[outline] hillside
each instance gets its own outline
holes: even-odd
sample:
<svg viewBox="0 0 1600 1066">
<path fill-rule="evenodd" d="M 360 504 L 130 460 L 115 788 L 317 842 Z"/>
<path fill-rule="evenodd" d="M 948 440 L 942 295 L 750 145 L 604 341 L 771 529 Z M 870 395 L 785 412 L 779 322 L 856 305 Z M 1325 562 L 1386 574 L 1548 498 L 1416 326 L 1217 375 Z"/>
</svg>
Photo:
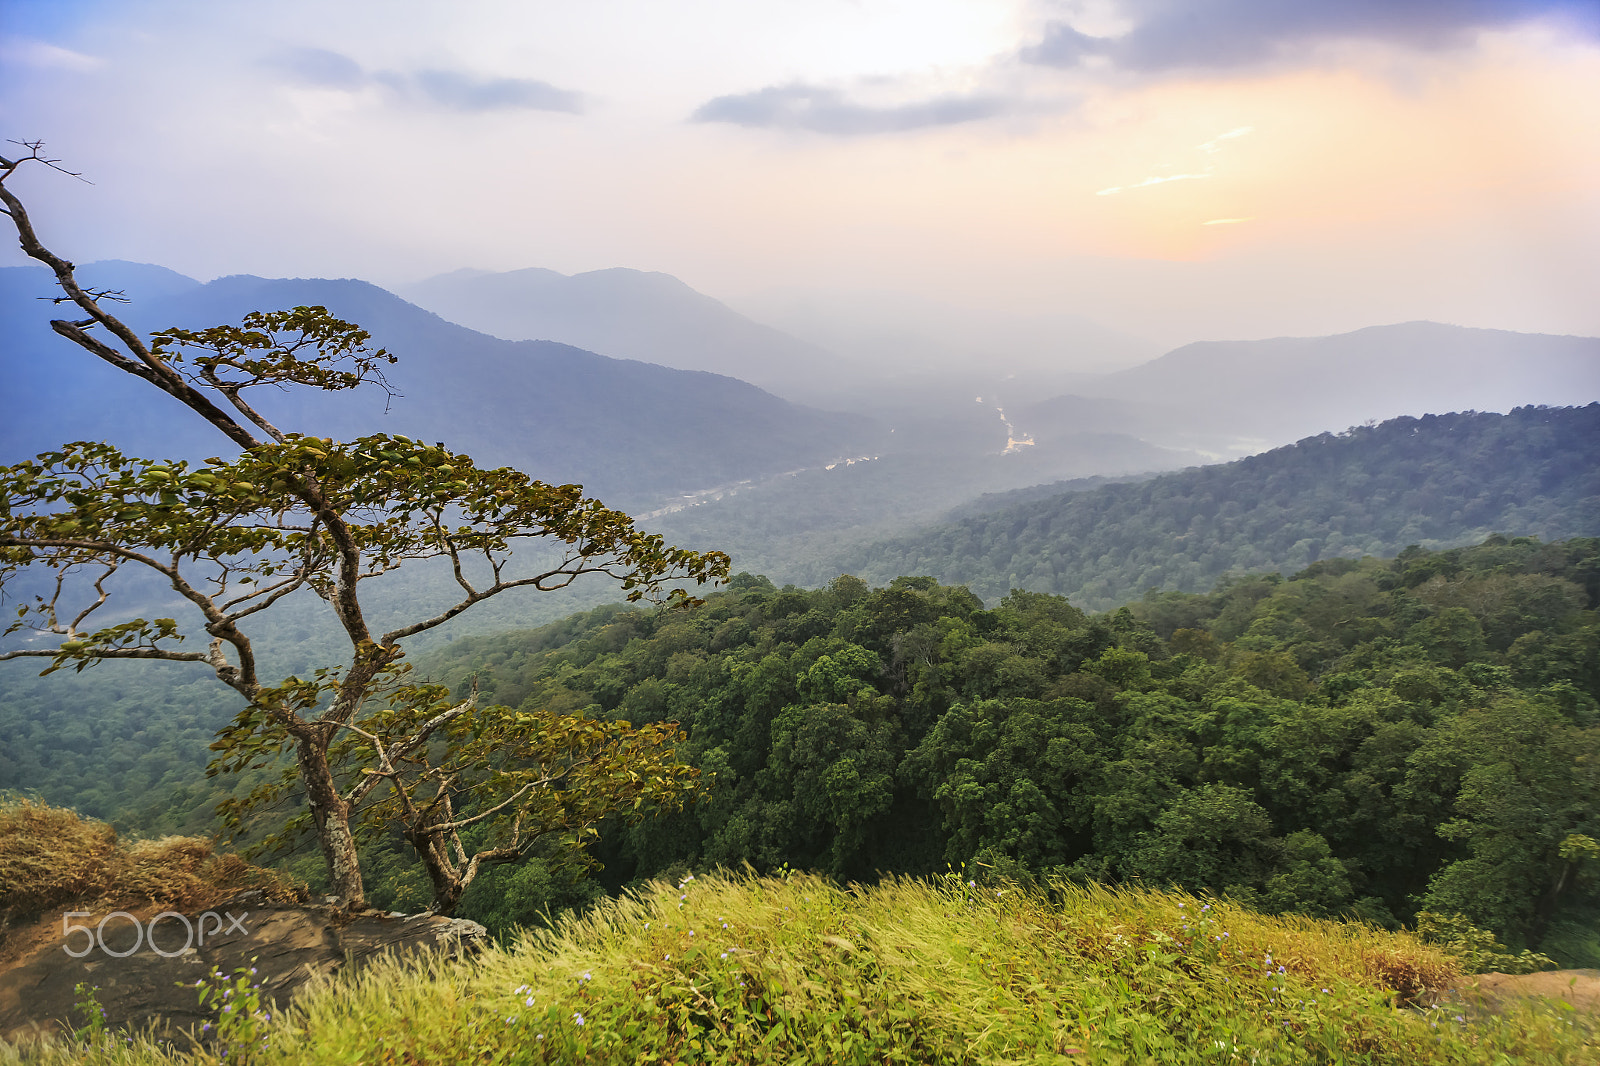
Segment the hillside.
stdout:
<svg viewBox="0 0 1600 1066">
<path fill-rule="evenodd" d="M 1410 544 L 1442 545 L 1469 542 L 1498 530 L 1555 538 L 1600 533 L 1600 403 L 1581 408 L 1520 408 L 1507 415 L 1471 413 L 1406 418 L 1315 437 L 1239 461 L 1030 502 L 835 557 L 834 567 L 880 583 L 902 574 L 924 574 L 969 587 L 988 600 L 1015 588 L 1064 595 L 1087 609 L 1107 609 L 1156 588 L 1202 590 L 1229 570 L 1294 570 L 1324 558 L 1394 553 Z"/>
<path fill-rule="evenodd" d="M 751 320 L 668 274 L 615 267 L 567 276 L 548 269 L 534 268 L 498 273 L 461 270 L 397 288 L 398 294 L 450 321 L 508 340 L 556 340 L 610 356 L 732 376 L 781 395 L 818 393 L 817 384 L 844 372 L 848 365 L 828 351 Z"/>
<path fill-rule="evenodd" d="M 732 378 L 607 357 L 556 342 L 506 342 L 450 323 L 364 281 L 233 277 L 197 286 L 159 268 L 124 264 L 108 269 L 84 268 L 91 282 L 129 288 L 136 302 L 118 310 L 138 330 L 237 322 L 248 311 L 318 303 L 367 329 L 402 360 L 387 373 L 398 395 L 387 399 L 378 388 L 336 396 L 265 396 L 261 406 L 293 427 L 344 438 L 380 430 L 449 443 L 487 465 L 512 464 L 556 483 L 577 482 L 617 506 L 639 505 L 717 485 L 825 463 L 857 453 L 877 437 L 864 419 L 801 408 Z M 0 352 L 4 353 L 7 419 L 0 431 L 0 455 L 19 458 L 85 436 L 113 440 L 136 454 L 206 456 L 226 443 L 194 419 L 171 420 L 176 406 L 141 383 L 95 362 L 49 331 L 48 274 L 32 268 L 0 269 Z"/>
<path fill-rule="evenodd" d="M 1459 327 L 1430 322 L 1407 322 L 1323 337 L 1189 343 L 1148 363 L 1101 378 L 1076 390 L 1086 396 L 1118 402 L 1113 410 L 1132 431 L 1224 431 L 1281 443 L 1330 429 L 1414 413 L 1474 410 L 1503 412 L 1520 405 L 1575 405 L 1600 400 L 1600 338 L 1544 335 Z M 1069 396 L 1034 409 L 1041 414 L 1073 405 Z"/>
<path fill-rule="evenodd" d="M 658 883 L 468 961 L 441 960 L 426 968 L 390 961 L 311 989 L 276 1019 L 219 1020 L 221 1038 L 200 1053 L 164 1052 L 147 1037 L 90 1036 L 35 1053 L 39 1066 L 70 1063 L 166 1064 L 248 1060 L 275 1063 L 735 1063 L 831 1066 L 1119 1063 L 1403 1066 L 1518 1062 L 1579 1066 L 1597 1050 L 1588 1020 L 1552 1004 L 1511 1004 L 1502 1016 L 1462 1008 L 1448 990 L 1460 981 L 1458 960 L 1412 936 L 1341 923 L 1265 919 L 1231 903 L 1156 892 L 1115 893 L 1065 886 L 1050 896 L 985 878 L 844 888 L 819 878 L 797 875 L 762 879 L 713 876 Z"/>
<path fill-rule="evenodd" d="M 1572 967 L 1600 964 L 1600 869 L 1575 849 L 1600 833 L 1600 552 L 1596 538 L 1554 544 L 1496 538 L 1475 548 L 1318 563 L 1286 581 L 1275 574 L 1222 583 L 1209 594 L 1168 593 L 1092 618 L 1058 597 L 1016 592 L 988 611 L 966 589 L 908 577 L 876 590 L 849 576 L 809 593 L 743 575 L 695 611 L 663 615 L 606 608 L 535 632 L 460 640 L 428 658 L 427 670 L 496 703 L 644 722 L 677 721 L 689 734 L 681 754 L 714 778 L 707 801 L 680 815 L 604 833 L 594 851 L 606 888 L 684 868 L 818 869 L 844 880 L 938 873 L 960 863 L 1016 876 L 1152 885 L 1228 895 L 1270 913 L 1357 914 L 1380 924 L 1415 923 L 1419 911 L 1461 912 L 1516 947 L 1538 949 Z M 539 906 L 584 898 L 541 860 L 522 870 L 490 871 L 465 897 L 462 913 L 498 928 L 532 920 Z"/>
</svg>

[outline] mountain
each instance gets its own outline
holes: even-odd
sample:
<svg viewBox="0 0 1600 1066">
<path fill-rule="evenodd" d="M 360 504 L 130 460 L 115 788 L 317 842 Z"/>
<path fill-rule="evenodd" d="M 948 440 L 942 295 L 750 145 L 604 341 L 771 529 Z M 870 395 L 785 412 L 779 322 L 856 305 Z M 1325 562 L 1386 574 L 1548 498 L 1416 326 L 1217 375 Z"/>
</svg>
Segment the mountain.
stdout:
<svg viewBox="0 0 1600 1066">
<path fill-rule="evenodd" d="M 1269 443 L 1284 443 L 1306 435 L 1419 412 L 1475 410 L 1506 411 L 1518 405 L 1571 405 L 1600 400 L 1600 338 L 1543 335 L 1461 327 L 1428 322 L 1407 322 L 1325 337 L 1193 343 L 1152 361 L 1081 386 L 1075 404 L 1065 397 L 1020 413 L 1026 421 L 1047 422 L 1053 404 L 1057 418 L 1073 413 L 1078 417 L 1116 417 L 1125 431 L 1166 433 L 1159 442 L 1182 445 L 1184 431 L 1260 438 Z M 1117 401 L 1123 408 L 1095 415 L 1081 397 Z"/>
<path fill-rule="evenodd" d="M 498 337 L 513 340 L 552 339 L 615 357 L 732 376 L 784 395 L 820 395 L 817 383 L 846 372 L 845 362 L 825 350 L 750 320 L 668 274 L 617 268 L 567 275 L 539 267 L 500 273 L 466 270 L 438 276 L 396 290 L 402 297 L 447 319 Z"/>
<path fill-rule="evenodd" d="M 876 436 L 865 419 L 802 408 L 733 378 L 611 358 L 556 342 L 505 341 L 453 324 L 368 283 L 353 280 L 224 278 L 202 285 L 155 267 L 117 264 L 84 268 L 86 280 L 128 288 L 136 301 L 115 310 L 141 332 L 175 325 L 198 327 L 237 321 L 252 310 L 319 304 L 365 328 L 402 360 L 386 372 L 397 395 L 372 388 L 336 395 L 262 392 L 258 405 L 286 428 L 345 438 L 378 430 L 443 441 L 488 465 L 513 464 L 549 482 L 577 482 L 618 506 L 641 506 L 686 492 L 834 461 L 870 445 Z M 227 449 L 226 441 L 165 396 L 86 355 L 49 331 L 51 278 L 41 268 L 0 269 L 0 371 L 7 416 L 0 430 L 0 458 L 9 461 L 83 437 L 115 441 L 135 454 L 199 457 Z"/>
<path fill-rule="evenodd" d="M 930 574 L 943 582 L 964 584 L 991 601 L 1014 588 L 1065 595 L 1085 609 L 1105 609 L 1157 587 L 1190 591 L 1207 588 L 1228 570 L 1295 570 L 1324 558 L 1394 553 L 1415 542 L 1433 547 L 1464 543 L 1495 532 L 1551 538 L 1600 534 L 1600 402 L 1580 408 L 1521 407 L 1508 414 L 1466 413 L 1400 419 L 1311 438 L 1238 461 L 1037 500 L 834 557 L 835 567 L 878 583 L 903 574 Z"/>
</svg>

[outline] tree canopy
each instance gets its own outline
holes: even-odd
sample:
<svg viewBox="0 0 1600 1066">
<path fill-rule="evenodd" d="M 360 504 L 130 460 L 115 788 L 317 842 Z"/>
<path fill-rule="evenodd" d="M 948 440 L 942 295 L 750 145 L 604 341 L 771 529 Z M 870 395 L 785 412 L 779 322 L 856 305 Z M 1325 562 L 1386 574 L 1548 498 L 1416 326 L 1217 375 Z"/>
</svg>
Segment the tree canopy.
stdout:
<svg viewBox="0 0 1600 1066">
<path fill-rule="evenodd" d="M 672 729 L 598 728 L 582 720 L 478 708 L 475 697 L 441 703 L 438 688 L 410 680 L 403 643 L 488 599 L 521 588 L 556 590 L 589 573 L 612 577 L 634 601 L 647 596 L 687 603 L 680 581 L 715 582 L 727 574 L 727 556 L 671 547 L 572 485 L 550 486 L 512 469 L 484 469 L 445 447 L 385 433 L 343 442 L 282 430 L 253 406 L 251 389 L 296 387 L 336 392 L 384 382 L 381 369 L 395 357 L 369 346 L 367 332 L 315 306 L 249 314 L 240 325 L 158 331 L 147 342 L 102 306 L 119 295 L 80 287 L 72 264 L 45 247 L 9 181 L 28 164 L 60 168 L 29 143 L 27 155 L 0 159 L 0 199 L 26 254 L 51 268 L 65 302 L 85 317 L 53 320 L 50 326 L 79 349 L 155 387 L 218 430 L 239 452 L 199 464 L 128 457 L 112 444 L 81 441 L 0 469 L 0 589 L 42 571 L 51 577 L 46 590 L 20 605 L 9 633 L 27 629 L 59 641 L 7 649 L 0 658 L 48 658 L 47 673 L 69 665 L 79 670 L 109 659 L 155 659 L 199 664 L 237 693 L 245 707 L 214 744 L 216 772 L 264 767 L 292 757 L 284 775 L 226 811 L 237 826 L 255 804 L 291 791 L 303 796 L 336 893 L 350 908 L 364 906 L 364 886 L 351 824 L 365 814 L 399 819 L 435 877 L 435 906 L 448 911 L 483 862 L 512 862 L 548 832 L 592 829 L 597 809 L 682 803 L 695 777 L 672 759 Z M 336 618 L 346 648 L 340 659 L 303 677 L 265 678 L 251 633 L 254 617 L 302 591 L 318 597 Z M 373 627 L 363 597 L 368 583 L 410 562 L 446 561 L 457 586 L 450 602 L 384 631 Z M 108 606 L 124 567 L 158 574 L 208 639 L 204 650 L 184 648 L 187 624 L 174 617 L 117 617 Z M 458 830 L 485 821 L 500 832 L 474 856 L 464 854 Z M 486 768 L 484 736 L 496 736 L 512 756 Z M 553 555 L 515 551 L 530 542 L 558 545 Z"/>
<path fill-rule="evenodd" d="M 595 848 L 608 886 L 687 867 L 819 868 L 847 880 L 981 865 L 1015 876 L 1167 885 L 1230 895 L 1268 910 L 1413 923 L 1420 912 L 1460 913 L 1519 948 L 1533 947 L 1575 966 L 1600 963 L 1600 777 L 1600 542 L 1494 538 L 1474 548 L 1320 562 L 1292 576 L 1234 577 L 1204 594 L 1165 592 L 1095 617 L 1052 595 L 1015 591 L 990 610 L 966 589 L 905 577 L 876 590 L 849 576 L 809 592 L 741 574 L 694 611 L 664 617 L 609 607 L 530 634 L 461 639 L 430 657 L 430 669 L 512 706 L 574 708 L 599 718 L 681 723 L 686 759 L 716 778 L 708 801 L 642 829 L 606 834 Z M 534 920 L 507 901 L 560 895 L 505 871 L 463 909 L 489 921 Z"/>
<path fill-rule="evenodd" d="M 1088 609 L 1111 609 L 1155 587 L 1200 592 L 1231 570 L 1293 572 L 1317 560 L 1393 554 L 1412 544 L 1440 547 L 1476 542 L 1499 530 L 1553 539 L 1591 535 L 1600 529 L 1600 403 L 1574 408 L 1523 407 L 1506 414 L 1475 412 L 1407 417 L 1315 437 L 1237 461 L 1046 498 L 1019 501 L 1015 505 L 845 553 L 829 563 L 877 582 L 912 572 L 966 585 L 989 601 L 1017 588 L 1064 595 Z"/>
</svg>

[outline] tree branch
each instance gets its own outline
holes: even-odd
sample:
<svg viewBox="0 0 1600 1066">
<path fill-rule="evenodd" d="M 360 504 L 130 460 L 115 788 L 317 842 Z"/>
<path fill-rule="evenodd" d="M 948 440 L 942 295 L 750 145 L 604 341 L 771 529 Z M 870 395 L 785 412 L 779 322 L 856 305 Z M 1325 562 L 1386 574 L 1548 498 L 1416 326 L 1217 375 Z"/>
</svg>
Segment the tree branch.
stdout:
<svg viewBox="0 0 1600 1066">
<path fill-rule="evenodd" d="M 94 651 L 92 658 L 96 660 L 101 659 L 159 659 L 173 661 L 200 662 L 209 662 L 209 654 L 202 652 L 181 652 L 157 648 L 131 648 L 119 649 L 110 648 Z M 59 650 L 40 649 L 17 649 L 0 654 L 0 661 L 16 658 L 33 657 L 57 657 L 61 654 Z"/>
</svg>

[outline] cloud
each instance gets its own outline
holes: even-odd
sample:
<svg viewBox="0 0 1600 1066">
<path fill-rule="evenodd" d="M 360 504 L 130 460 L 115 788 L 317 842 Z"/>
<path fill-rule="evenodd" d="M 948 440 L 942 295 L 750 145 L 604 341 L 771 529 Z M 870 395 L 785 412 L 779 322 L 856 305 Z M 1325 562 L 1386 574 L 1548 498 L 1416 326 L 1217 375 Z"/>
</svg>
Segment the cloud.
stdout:
<svg viewBox="0 0 1600 1066">
<path fill-rule="evenodd" d="M 1244 136 L 1254 132 L 1254 126 L 1241 126 L 1222 134 L 1203 144 L 1196 146 L 1199 150 L 1212 155 L 1222 149 L 1222 142 Z"/>
<path fill-rule="evenodd" d="M 8 63 L 42 69 L 61 69 L 83 72 L 102 66 L 102 60 L 96 57 L 34 39 L 13 37 L 0 40 L 0 58 Z"/>
<path fill-rule="evenodd" d="M 774 86 L 747 93 L 715 97 L 697 108 L 690 117 L 694 122 L 724 122 L 752 128 L 797 129 L 833 135 L 856 135 L 899 132 L 978 121 L 996 116 L 1007 110 L 1007 103 L 999 97 L 979 95 L 945 95 L 909 103 L 879 106 L 853 102 L 838 90 L 801 84 Z"/>
<path fill-rule="evenodd" d="M 1203 171 L 1152 176 L 1136 183 L 1124 186 L 1112 186 L 1098 190 L 1096 195 L 1104 196 L 1117 194 L 1126 190 L 1143 188 L 1174 181 L 1209 179 L 1216 174 L 1217 166 L 1215 160 L 1208 160 Z M 1197 150 L 1213 157 L 1221 150 L 1224 142 L 1253 133 L 1255 127 L 1241 126 L 1221 134 L 1202 144 L 1196 146 Z M 1241 221 L 1237 219 L 1228 219 L 1221 222 Z"/>
<path fill-rule="evenodd" d="M 1203 173 L 1184 173 L 1160 176 L 1154 176 L 1128 186 L 1114 186 L 1099 190 L 1096 195 L 1104 196 L 1119 193 L 1127 189 L 1136 189 L 1181 180 L 1202 180 L 1214 177 L 1213 173 L 1208 171 Z"/>
<path fill-rule="evenodd" d="M 1600 39 L 1600 11 L 1591 0 L 1121 0 L 1117 10 L 1134 24 L 1130 32 L 1114 37 L 1089 36 L 1065 21 L 1047 23 L 1040 40 L 1020 51 L 1025 62 L 1061 68 L 1076 68 L 1092 57 L 1105 56 L 1116 66 L 1129 71 L 1154 72 L 1178 69 L 1228 69 L 1268 61 L 1324 41 L 1340 39 L 1378 41 L 1429 50 L 1470 42 L 1477 32 L 1508 27 L 1547 17 L 1562 19 L 1578 31 Z"/>
<path fill-rule="evenodd" d="M 269 65 L 287 73 L 296 82 L 321 88 L 355 91 L 372 84 L 384 86 L 402 97 L 421 100 L 453 111 L 474 112 L 521 109 L 579 113 L 583 110 L 583 95 L 531 78 L 485 77 L 462 71 L 433 68 L 408 73 L 392 71 L 366 72 L 359 63 L 345 54 L 320 48 L 301 47 L 281 50 L 268 58 Z"/>
<path fill-rule="evenodd" d="M 502 77 L 482 78 L 454 71 L 431 69 L 420 71 L 411 76 L 411 82 L 420 93 L 439 106 L 466 112 L 515 109 L 524 109 L 579 113 L 583 110 L 583 99 L 580 93 L 561 89 L 540 80 Z"/>
<path fill-rule="evenodd" d="M 340 53 L 320 48 L 299 47 L 280 50 L 268 59 L 269 64 L 290 74 L 296 81 L 318 87 L 356 89 L 366 83 L 367 77 L 361 66 L 351 58 Z"/>
</svg>

